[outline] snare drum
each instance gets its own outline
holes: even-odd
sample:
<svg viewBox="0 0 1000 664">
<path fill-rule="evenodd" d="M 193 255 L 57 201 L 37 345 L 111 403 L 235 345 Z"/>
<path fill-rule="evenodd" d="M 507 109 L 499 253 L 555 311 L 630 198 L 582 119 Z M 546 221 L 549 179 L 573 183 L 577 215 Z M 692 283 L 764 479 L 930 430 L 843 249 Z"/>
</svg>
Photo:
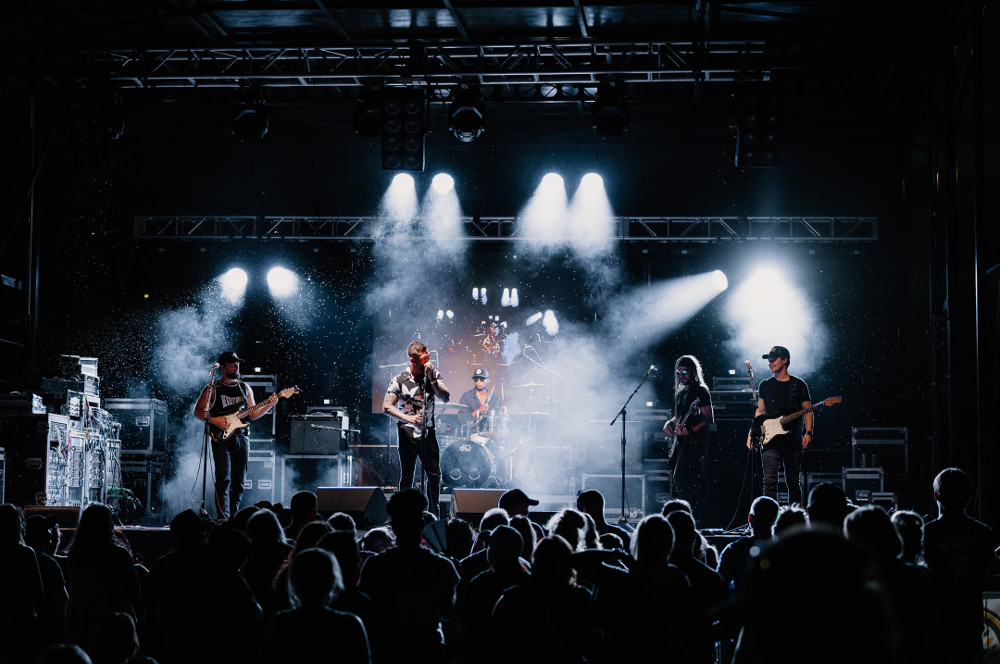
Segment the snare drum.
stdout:
<svg viewBox="0 0 1000 664">
<path fill-rule="evenodd" d="M 492 452 L 484 445 L 471 441 L 454 442 L 446 448 L 441 456 L 440 463 L 442 474 L 447 485 L 453 487 L 481 488 L 495 482 L 496 463 Z"/>
<path fill-rule="evenodd" d="M 478 420 L 477 432 L 480 437 L 489 439 L 502 437 L 506 433 L 507 417 L 506 413 L 502 413 L 498 410 L 491 409 L 483 413 Z"/>
</svg>

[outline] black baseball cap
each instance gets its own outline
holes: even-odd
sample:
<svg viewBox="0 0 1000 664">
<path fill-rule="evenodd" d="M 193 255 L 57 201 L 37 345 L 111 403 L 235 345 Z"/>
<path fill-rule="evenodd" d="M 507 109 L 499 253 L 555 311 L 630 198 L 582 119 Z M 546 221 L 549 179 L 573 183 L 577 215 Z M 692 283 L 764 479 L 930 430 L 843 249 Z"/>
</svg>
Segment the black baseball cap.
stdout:
<svg viewBox="0 0 1000 664">
<path fill-rule="evenodd" d="M 227 351 L 220 354 L 217 361 L 220 365 L 235 363 L 242 363 L 243 361 L 235 352 L 231 351 Z"/>
<path fill-rule="evenodd" d="M 505 509 L 516 505 L 525 504 L 533 506 L 539 505 L 539 501 L 528 497 L 521 489 L 511 489 L 503 494 L 498 501 L 498 507 Z"/>
<path fill-rule="evenodd" d="M 481 368 L 477 368 L 474 372 L 472 376 L 473 379 L 479 378 L 488 379 L 489 377 L 489 373 L 487 369 Z"/>
<path fill-rule="evenodd" d="M 790 359 L 790 355 L 788 349 L 782 346 L 773 346 L 768 353 L 762 355 L 762 359 L 766 359 L 770 361 L 777 358 L 782 358 L 788 360 Z"/>
</svg>

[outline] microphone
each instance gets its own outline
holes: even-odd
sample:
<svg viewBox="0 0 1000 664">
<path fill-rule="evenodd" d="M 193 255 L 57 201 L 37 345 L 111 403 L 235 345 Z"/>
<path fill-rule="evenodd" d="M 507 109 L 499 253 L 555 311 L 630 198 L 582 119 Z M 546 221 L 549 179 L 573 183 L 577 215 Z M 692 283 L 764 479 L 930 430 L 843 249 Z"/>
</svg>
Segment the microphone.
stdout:
<svg viewBox="0 0 1000 664">
<path fill-rule="evenodd" d="M 751 361 L 745 361 L 745 364 L 747 367 L 749 375 L 753 376 L 752 366 L 750 362 Z"/>
<path fill-rule="evenodd" d="M 220 363 L 219 362 L 215 362 L 212 368 L 215 369 L 219 368 L 220 367 Z"/>
<path fill-rule="evenodd" d="M 657 371 L 658 371 L 656 365 L 650 365 L 649 370 L 650 372 Z"/>
</svg>

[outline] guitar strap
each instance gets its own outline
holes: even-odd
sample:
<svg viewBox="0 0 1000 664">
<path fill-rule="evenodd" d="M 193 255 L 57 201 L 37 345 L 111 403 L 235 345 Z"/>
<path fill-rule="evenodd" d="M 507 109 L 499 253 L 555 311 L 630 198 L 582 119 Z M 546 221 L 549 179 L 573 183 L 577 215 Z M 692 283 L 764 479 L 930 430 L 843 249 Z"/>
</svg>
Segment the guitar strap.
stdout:
<svg viewBox="0 0 1000 664">
<path fill-rule="evenodd" d="M 247 408 L 251 407 L 250 406 L 246 391 L 244 382 L 237 378 L 236 384 L 242 395 Z M 249 423 L 248 426 L 240 429 L 233 433 L 232 435 L 241 435 L 249 437 Z"/>
</svg>

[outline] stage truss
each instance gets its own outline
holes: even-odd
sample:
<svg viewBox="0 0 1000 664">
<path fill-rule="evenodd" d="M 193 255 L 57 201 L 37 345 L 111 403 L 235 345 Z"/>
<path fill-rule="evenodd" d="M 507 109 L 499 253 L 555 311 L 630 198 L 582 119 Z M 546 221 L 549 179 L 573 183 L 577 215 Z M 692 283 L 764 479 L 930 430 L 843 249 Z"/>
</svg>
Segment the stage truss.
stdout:
<svg viewBox="0 0 1000 664">
<path fill-rule="evenodd" d="M 478 241 L 530 241 L 543 238 L 527 234 L 519 220 L 513 217 L 463 217 L 460 221 L 461 232 L 442 237 L 437 231 L 432 238 L 417 218 L 413 223 L 412 233 L 403 238 L 387 233 L 389 226 L 384 219 L 374 216 L 252 216 L 187 215 L 183 216 L 136 216 L 135 221 L 135 238 L 146 240 L 221 240 L 254 239 L 274 241 L 366 241 L 423 239 Z M 612 220 L 612 237 L 615 241 L 712 243 L 768 240 L 800 242 L 866 243 L 878 241 L 878 217 L 870 216 L 855 217 L 839 216 L 794 217 L 788 216 L 746 217 L 737 216 L 667 217 L 620 216 Z"/>
</svg>

